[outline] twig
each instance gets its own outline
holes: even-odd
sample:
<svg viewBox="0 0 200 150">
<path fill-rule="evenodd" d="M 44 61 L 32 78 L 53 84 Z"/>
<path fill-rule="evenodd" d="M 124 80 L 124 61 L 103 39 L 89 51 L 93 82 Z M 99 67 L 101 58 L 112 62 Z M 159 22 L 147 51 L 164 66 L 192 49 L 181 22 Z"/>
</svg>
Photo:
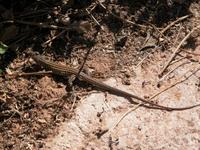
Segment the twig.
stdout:
<svg viewBox="0 0 200 150">
<path fill-rule="evenodd" d="M 18 114 L 18 111 L 14 111 L 9 118 L 2 122 L 0 122 L 0 126 L 2 129 L 3 125 L 6 125 L 4 124 L 11 120 L 14 116 L 16 114 Z M 21 116 L 21 112 L 19 115 Z M 1 116 L 0 114 L 1 118 L 3 117 Z"/>
<path fill-rule="evenodd" d="M 136 68 L 137 68 L 149 57 L 151 53 L 148 53 L 147 51 L 147 55 L 143 58 L 142 59 L 135 67 Z"/>
<path fill-rule="evenodd" d="M 186 50 L 183 49 L 182 51 L 189 54 L 193 55 L 200 56 L 200 54 L 198 53 L 190 52 Z"/>
<path fill-rule="evenodd" d="M 36 76 L 47 75 L 52 74 L 52 71 L 44 71 L 46 72 L 42 71 L 37 72 L 25 73 L 23 73 L 11 74 L 7 74 L 6 77 L 10 77 L 14 78 L 18 77 L 31 76 Z"/>
<path fill-rule="evenodd" d="M 106 98 L 103 100 L 106 106 L 110 111 L 110 113 L 111 111 L 113 115 L 114 113 L 110 105 L 106 102 L 107 100 L 107 93 L 106 91 L 104 95 L 106 95 L 104 97 Z"/>
<path fill-rule="evenodd" d="M 177 69 L 182 66 L 189 63 L 191 61 L 186 60 L 186 61 L 179 65 L 174 68 L 168 72 L 163 76 L 162 77 L 159 81 L 159 82 L 164 80 L 165 78 Z M 177 60 L 177 61 L 181 61 L 179 60 L 181 59 Z M 185 58 L 186 58 L 186 57 L 185 56 Z M 174 63 L 174 62 L 173 61 L 173 63 Z M 171 64 L 170 63 L 170 65 L 171 65 Z"/>
<path fill-rule="evenodd" d="M 163 33 L 154 25 L 146 21 L 144 22 L 148 24 L 152 27 L 153 27 L 154 30 L 159 33 L 161 37 L 162 37 L 170 43 L 173 43 L 163 34 L 165 33 Z"/>
<path fill-rule="evenodd" d="M 79 76 L 79 75 L 82 71 L 87 59 L 89 55 L 91 50 L 92 50 L 92 46 L 90 49 L 89 48 L 84 58 L 84 60 L 80 68 L 79 67 L 79 72 L 77 74 L 74 79 L 74 82 Z"/>
<path fill-rule="evenodd" d="M 188 57 L 184 56 L 180 58 L 176 60 L 175 60 L 172 62 L 171 62 L 169 66 L 170 66 L 182 60 L 187 58 Z"/>
<path fill-rule="evenodd" d="M 85 9 L 87 13 L 94 21 L 103 31 L 104 29 L 96 19 L 88 10 L 87 8 Z"/>
<path fill-rule="evenodd" d="M 146 26 L 139 24 L 137 24 L 129 20 L 124 20 L 126 19 L 121 18 L 113 13 L 109 10 L 98 0 L 96 0 L 99 5 L 105 10 L 108 12 L 110 13 L 108 14 L 110 14 L 114 17 L 126 23 L 137 26 L 142 28 L 146 28 Z"/>
<path fill-rule="evenodd" d="M 76 75 L 74 79 L 74 82 L 76 80 L 83 69 L 83 68 L 90 53 L 93 47 L 90 47 L 85 55 L 83 62 L 80 68 L 79 67 L 79 71 Z M 99 31 L 97 32 L 96 33 L 94 36 L 93 40 L 95 40 L 97 36 Z"/>
<path fill-rule="evenodd" d="M 58 34 L 50 39 L 51 40 L 48 40 L 41 45 L 44 46 L 51 42 L 66 32 L 66 30 L 64 30 Z"/>
<path fill-rule="evenodd" d="M 109 130 L 111 133 L 113 131 L 116 126 L 118 126 L 118 125 L 123 119 L 124 118 L 130 113 L 138 108 L 142 105 L 143 105 L 143 103 L 139 103 L 139 104 L 131 108 L 122 115 L 119 119 Z"/>
<path fill-rule="evenodd" d="M 159 74 L 159 76 L 162 76 L 164 72 L 171 62 L 175 57 L 177 53 L 178 53 L 180 48 L 183 44 L 190 36 L 193 32 L 199 28 L 200 28 L 200 24 L 199 26 L 193 28 L 185 37 L 179 44 L 175 50 L 174 51 L 170 58 L 167 62 L 166 64 Z"/>
<path fill-rule="evenodd" d="M 164 34 L 167 30 L 178 22 L 183 20 L 191 16 L 192 15 L 188 15 L 181 17 L 176 20 L 170 24 L 161 31 L 162 34 Z"/>
<path fill-rule="evenodd" d="M 13 23 L 11 24 L 15 23 L 24 24 L 33 26 L 37 26 L 41 28 L 57 29 L 72 30 L 78 30 L 78 31 L 81 29 L 76 26 L 72 27 L 63 27 L 54 25 L 50 25 L 43 23 L 30 22 L 26 21 L 16 20 L 8 20 L 6 21 L 0 22 L 0 24 Z"/>
<path fill-rule="evenodd" d="M 71 96 L 73 97 L 73 101 L 70 111 L 73 111 L 74 107 L 76 103 L 76 97 L 75 96 Z M 73 91 L 74 93 L 74 89 L 73 87 Z M 74 95 L 74 94 L 73 93 L 73 95 Z"/>
<path fill-rule="evenodd" d="M 182 30 L 182 27 L 179 27 L 179 29 L 175 39 L 172 45 L 174 46 L 177 45 L 178 38 Z"/>
<path fill-rule="evenodd" d="M 185 75 L 181 75 L 183 76 L 178 79 L 180 80 L 170 85 L 166 88 L 160 91 L 152 96 L 151 97 L 149 100 L 151 100 L 159 95 L 164 92 L 179 84 L 185 81 L 191 77 L 193 75 L 200 70 L 200 68 L 199 66 L 197 70 L 193 72 L 189 75 L 186 77 L 184 76 L 188 73 L 192 71 L 190 70 L 185 73 L 183 74 Z"/>
</svg>

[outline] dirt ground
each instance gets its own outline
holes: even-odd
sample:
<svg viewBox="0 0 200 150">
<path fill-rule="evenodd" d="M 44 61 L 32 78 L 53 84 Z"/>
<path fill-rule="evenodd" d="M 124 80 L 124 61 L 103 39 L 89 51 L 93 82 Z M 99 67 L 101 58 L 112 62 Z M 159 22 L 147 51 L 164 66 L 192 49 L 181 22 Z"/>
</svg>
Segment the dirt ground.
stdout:
<svg viewBox="0 0 200 150">
<path fill-rule="evenodd" d="M 130 98 L 120 97 L 101 90 L 83 81 L 76 79 L 70 87 L 69 81 L 75 78 L 58 76 L 51 74 L 45 74 L 45 69 L 35 62 L 26 52 L 30 49 L 59 64 L 66 64 L 75 68 L 83 67 L 83 71 L 109 85 L 138 96 L 160 105 L 172 107 L 184 107 L 199 104 L 200 76 L 200 1 L 196 0 L 165 0 L 150 0 L 146 1 L 132 0 L 114 0 L 110 1 L 102 0 L 91 1 L 87 0 L 80 1 L 76 0 L 15 1 L 9 0 L 5 2 L 0 0 L 0 41 L 9 46 L 5 54 L 0 55 L 0 68 L 2 72 L 0 78 L 0 149 L 28 150 L 39 149 L 63 150 L 74 149 L 108 149 L 113 150 L 138 149 L 185 149 L 200 150 L 200 107 L 179 111 L 170 111 L 148 108 L 130 102 Z M 169 64 L 163 72 L 163 69 L 169 61 Z M 43 71 L 41 75 L 37 75 L 39 71 Z M 170 61 L 174 53 L 174 58 Z M 136 103 L 138 100 L 133 99 Z"/>
</svg>

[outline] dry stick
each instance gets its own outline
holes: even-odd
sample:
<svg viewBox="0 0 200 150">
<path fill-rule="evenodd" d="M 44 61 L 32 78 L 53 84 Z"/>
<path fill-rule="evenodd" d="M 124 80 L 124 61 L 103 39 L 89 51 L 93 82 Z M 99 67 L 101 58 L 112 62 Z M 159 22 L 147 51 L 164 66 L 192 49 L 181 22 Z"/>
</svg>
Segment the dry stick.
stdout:
<svg viewBox="0 0 200 150">
<path fill-rule="evenodd" d="M 176 54 L 182 57 L 185 57 L 186 58 L 192 62 L 198 62 L 200 65 L 200 61 L 191 57 L 186 54 L 182 55 L 184 54 L 178 53 Z"/>
<path fill-rule="evenodd" d="M 88 57 L 93 47 L 90 47 L 92 48 L 88 49 L 87 53 L 86 53 L 82 64 L 80 68 L 79 67 L 79 72 L 77 73 L 72 82 L 73 83 L 79 76 L 82 71 Z M 72 105 L 71 110 L 72 110 L 75 104 L 76 100 L 76 98 L 75 98 Z M 96 35 L 95 34 L 94 39 L 96 39 L 96 37 L 98 34 L 97 32 Z"/>
<path fill-rule="evenodd" d="M 11 23 L 16 23 L 29 25 L 33 26 L 37 26 L 42 28 L 57 29 L 72 30 L 81 30 L 77 27 L 64 27 L 53 25 L 48 25 L 44 23 L 39 23 L 31 22 L 16 20 L 7 20 L 9 21 L 0 22 L 0 24 Z"/>
<path fill-rule="evenodd" d="M 0 123 L 0 127 L 2 128 L 2 126 L 13 118 L 15 114 L 19 114 L 21 117 L 21 113 L 18 111 L 14 111 L 9 118 Z"/>
<path fill-rule="evenodd" d="M 81 72 L 82 71 L 88 57 L 93 47 L 92 47 L 88 49 L 87 53 L 86 53 L 82 64 L 80 68 L 79 67 L 79 71 L 76 75 L 74 80 L 76 80 L 79 76 Z M 93 40 L 95 40 L 97 36 L 99 31 L 97 32 L 96 32 L 93 38 Z"/>
<path fill-rule="evenodd" d="M 197 56 L 200 56 L 200 54 L 198 53 L 190 52 L 186 50 L 183 49 L 182 51 L 189 54 Z"/>
<path fill-rule="evenodd" d="M 70 111 L 73 111 L 74 107 L 76 103 L 76 97 L 73 97 L 73 101 Z"/>
<path fill-rule="evenodd" d="M 148 53 L 147 51 L 147 55 L 143 58 L 142 59 L 135 67 L 136 68 L 137 68 L 149 57 L 151 53 Z"/>
<path fill-rule="evenodd" d="M 170 24 L 161 31 L 162 34 L 164 34 L 167 30 L 178 22 L 183 20 L 191 16 L 192 15 L 188 15 L 181 17 L 176 20 Z"/>
<path fill-rule="evenodd" d="M 138 108 L 145 103 L 142 102 L 140 103 L 135 106 L 131 108 L 122 115 L 119 119 L 109 130 L 111 133 L 113 131 L 116 126 L 118 126 L 119 123 L 130 113 Z M 140 65 L 141 65 L 144 60 L 151 54 L 149 53 L 136 65 L 135 69 L 136 68 Z"/>
<path fill-rule="evenodd" d="M 106 98 L 103 99 L 104 103 L 109 110 L 112 114 L 113 116 L 114 112 L 111 107 L 106 101 L 107 101 L 107 93 L 106 91 L 104 95 L 106 95 L 104 97 Z"/>
<path fill-rule="evenodd" d="M 138 108 L 145 103 L 142 102 L 140 103 L 134 107 L 131 108 L 123 114 L 120 118 L 108 131 L 112 132 L 117 125 L 118 127 L 118 125 L 123 119 L 124 118 L 130 113 Z M 140 65 L 141 65 L 144 60 L 151 54 L 149 52 L 148 55 L 143 58 L 136 66 L 135 68 L 136 68 Z"/>
<path fill-rule="evenodd" d="M 174 51 L 170 58 L 167 62 L 166 64 L 159 74 L 160 77 L 161 75 L 162 77 L 163 73 L 169 65 L 173 59 L 174 59 L 176 55 L 179 51 L 179 50 L 182 45 L 190 36 L 193 32 L 199 28 L 200 28 L 200 25 L 196 27 L 191 30 L 179 44 L 175 50 Z"/>
<path fill-rule="evenodd" d="M 189 63 L 191 61 L 186 60 L 186 61 L 179 65 L 174 68 L 168 72 L 163 76 L 161 76 L 163 77 L 159 79 L 159 82 L 165 80 L 163 79 L 167 79 L 165 78 L 177 69 L 182 66 Z M 180 60 L 179 58 L 176 62 Z M 185 58 L 186 58 L 186 57 L 185 56 Z M 173 63 L 174 63 L 174 62 L 173 61 Z M 171 65 L 171 64 L 170 63 L 170 65 Z"/>
<path fill-rule="evenodd" d="M 36 10 L 29 12 L 21 14 L 17 14 L 19 15 L 14 17 L 17 19 L 19 18 L 22 19 L 23 17 L 23 19 L 27 18 L 25 19 L 29 18 L 28 19 L 41 16 L 43 15 L 47 15 L 48 13 L 52 13 L 47 9 L 43 9 L 45 8 L 38 10 Z"/>
<path fill-rule="evenodd" d="M 74 80 L 76 80 L 79 76 L 82 71 L 87 59 L 89 55 L 91 50 L 92 50 L 92 46 L 90 49 L 88 49 L 87 53 L 86 53 L 82 64 L 80 68 L 79 67 L 79 71 L 75 77 Z"/>
<path fill-rule="evenodd" d="M 178 44 L 177 41 L 178 43 L 178 38 L 183 28 L 181 27 L 183 26 L 179 27 L 179 29 L 175 39 L 172 45 L 174 46 Z"/>
<path fill-rule="evenodd" d="M 163 36 L 164 34 L 169 28 L 176 24 L 177 22 L 181 21 L 189 17 L 190 15 L 187 15 L 177 19 L 176 21 L 173 22 L 163 29 L 162 31 L 159 32 L 162 33 Z M 176 38 L 174 43 L 176 43 L 178 37 L 178 34 Z M 159 76 L 162 76 L 162 74 L 164 71 L 163 72 L 159 74 Z M 167 67 L 170 65 L 169 63 Z M 180 32 L 178 33 L 179 34 Z M 172 42 L 169 42 L 172 43 Z M 179 30 L 179 31 L 181 31 Z M 175 57 L 175 56 L 174 57 Z M 166 76 L 167 76 L 167 75 Z"/>
<path fill-rule="evenodd" d="M 123 119 L 124 118 L 130 113 L 140 107 L 143 103 L 140 103 L 135 106 L 131 108 L 123 114 L 120 118 L 109 130 L 111 133 L 113 131 L 116 126 L 118 126 L 118 125 Z"/>
<path fill-rule="evenodd" d="M 169 66 L 170 66 L 182 60 L 187 58 L 188 57 L 184 56 L 180 58 L 175 60 L 172 62 L 171 62 Z"/>
<path fill-rule="evenodd" d="M 163 33 L 154 25 L 150 23 L 145 21 L 145 23 L 146 23 L 153 27 L 153 29 L 159 33 L 161 37 L 162 37 L 170 43 L 173 43 L 163 34 L 165 33 Z"/>
<path fill-rule="evenodd" d="M 121 18 L 110 11 L 98 0 L 96 0 L 99 5 L 105 10 L 108 12 L 110 13 L 108 14 L 110 14 L 114 17 L 120 20 L 129 24 L 131 24 L 142 28 L 146 28 L 146 26 L 139 24 L 137 24 L 129 20 L 124 20 L 126 19 Z"/>
<path fill-rule="evenodd" d="M 67 31 L 68 30 L 63 30 L 63 31 L 53 37 L 51 38 L 53 39 L 48 40 L 41 45 L 44 46 L 49 43 L 53 41 L 54 40 L 59 37 Z"/>
<path fill-rule="evenodd" d="M 37 72 L 25 73 L 23 73 L 11 74 L 7 74 L 6 76 L 15 78 L 18 77 L 31 76 L 35 76 L 48 75 L 52 74 L 52 71 L 41 71 Z"/>
<path fill-rule="evenodd" d="M 188 77 L 186 77 L 185 76 L 187 73 L 191 71 L 192 70 L 187 71 L 183 76 L 179 78 L 180 80 L 172 84 L 166 88 L 160 91 L 152 96 L 151 97 L 149 100 L 151 100 L 159 95 L 164 92 L 170 89 L 178 84 L 179 84 L 185 81 L 191 77 L 193 75 L 200 70 L 200 67 L 198 67 L 198 69 L 190 74 Z M 183 78 L 184 77 L 186 78 L 182 79 L 180 78 Z"/>
<path fill-rule="evenodd" d="M 93 19 L 96 24 L 103 30 L 104 30 L 104 29 L 96 19 L 88 10 L 87 8 L 85 9 L 87 13 L 91 18 L 92 19 Z"/>
</svg>

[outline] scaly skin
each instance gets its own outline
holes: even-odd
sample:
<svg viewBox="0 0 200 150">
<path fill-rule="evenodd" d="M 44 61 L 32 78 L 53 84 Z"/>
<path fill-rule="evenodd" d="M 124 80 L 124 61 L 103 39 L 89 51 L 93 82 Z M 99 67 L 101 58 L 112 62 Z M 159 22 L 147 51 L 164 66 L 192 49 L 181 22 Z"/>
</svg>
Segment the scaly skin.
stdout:
<svg viewBox="0 0 200 150">
<path fill-rule="evenodd" d="M 200 104 L 190 106 L 186 107 L 176 107 L 178 108 L 164 106 L 157 104 L 156 104 L 145 99 L 132 94 L 121 90 L 110 86 L 101 82 L 100 80 L 96 79 L 93 78 L 82 72 L 78 75 L 78 77 L 79 79 L 91 84 L 101 89 L 109 92 L 116 95 L 124 97 L 130 97 L 138 100 L 145 103 L 149 104 L 150 106 L 143 105 L 143 106 L 151 108 L 159 109 L 169 111 L 178 111 L 185 110 L 193 108 L 200 106 Z M 44 67 L 44 68 L 52 71 L 52 73 L 63 76 L 73 75 L 77 75 L 79 71 L 80 70 L 76 69 L 63 65 L 59 65 L 55 63 L 45 59 L 44 57 L 37 54 L 31 51 L 29 53 L 34 60 L 35 62 Z M 137 103 L 139 102 L 134 102 Z"/>
</svg>

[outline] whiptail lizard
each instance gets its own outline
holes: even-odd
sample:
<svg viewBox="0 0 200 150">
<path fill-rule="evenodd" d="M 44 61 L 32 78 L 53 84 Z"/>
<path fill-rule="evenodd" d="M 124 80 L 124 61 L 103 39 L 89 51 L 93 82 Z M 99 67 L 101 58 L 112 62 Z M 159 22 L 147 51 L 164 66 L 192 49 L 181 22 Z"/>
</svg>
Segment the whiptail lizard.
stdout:
<svg viewBox="0 0 200 150">
<path fill-rule="evenodd" d="M 132 94 L 121 90 L 110 86 L 101 82 L 100 80 L 96 79 L 93 78 L 82 72 L 78 75 L 78 76 L 79 79 L 91 84 L 101 89 L 109 92 L 116 95 L 124 97 L 130 97 L 138 100 L 142 102 L 146 103 L 159 109 L 170 111 L 179 111 L 193 108 L 199 106 L 200 106 L 200 104 L 195 105 L 186 107 L 179 107 L 177 108 L 164 106 L 157 104 L 156 104 L 145 99 Z M 76 69 L 63 65 L 59 65 L 51 61 L 45 59 L 44 57 L 37 54 L 34 52 L 30 51 L 27 53 L 29 53 L 36 63 L 51 71 L 52 71 L 52 73 L 63 76 L 73 75 L 77 75 L 77 74 L 79 71 L 80 70 Z M 147 107 L 149 107 L 148 105 Z"/>
</svg>

